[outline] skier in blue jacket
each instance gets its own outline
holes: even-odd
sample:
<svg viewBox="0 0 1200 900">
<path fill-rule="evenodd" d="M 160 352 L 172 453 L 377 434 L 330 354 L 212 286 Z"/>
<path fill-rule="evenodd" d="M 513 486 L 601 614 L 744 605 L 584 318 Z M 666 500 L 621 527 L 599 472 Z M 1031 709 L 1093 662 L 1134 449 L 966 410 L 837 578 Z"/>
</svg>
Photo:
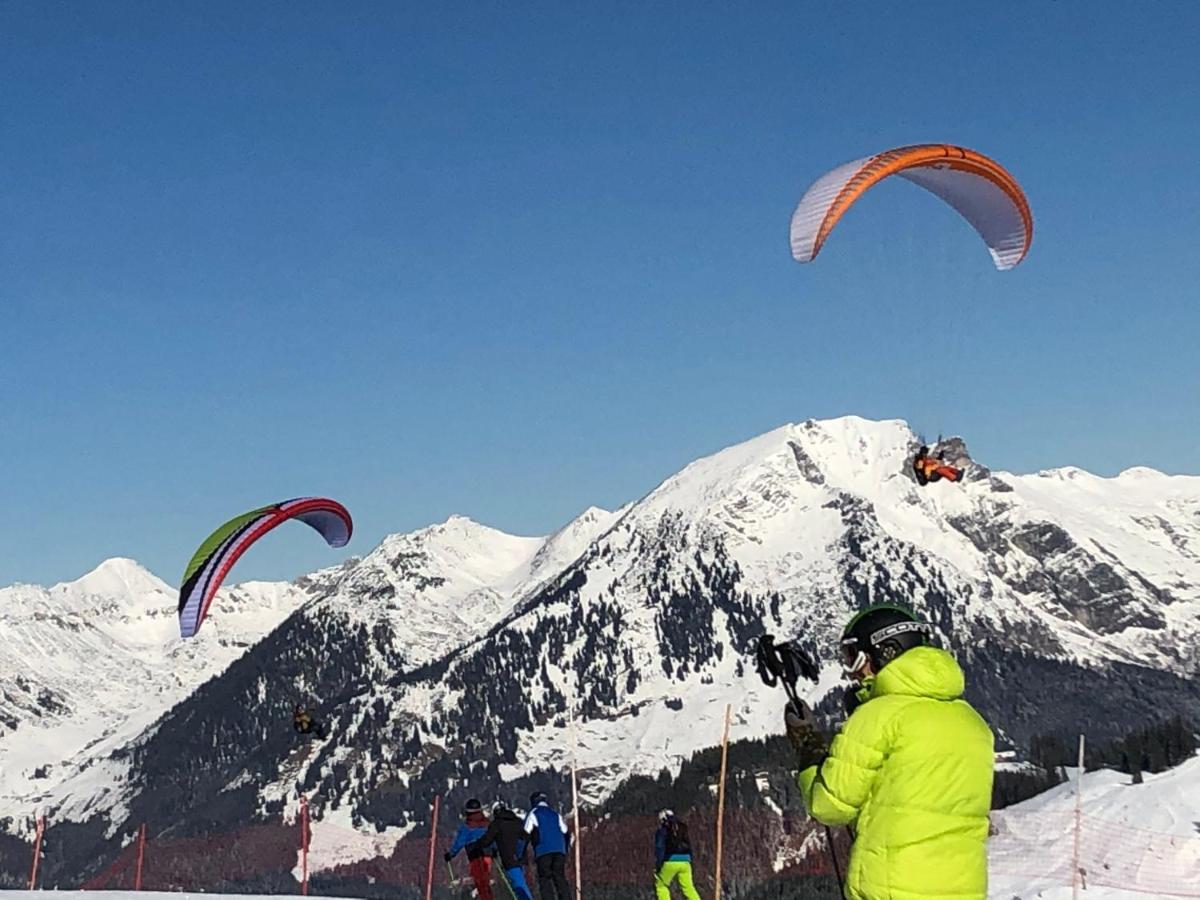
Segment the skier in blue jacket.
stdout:
<svg viewBox="0 0 1200 900">
<path fill-rule="evenodd" d="M 461 850 L 466 849 L 470 872 L 478 893 L 479 900 L 494 900 L 491 883 L 491 858 L 481 849 L 472 848 L 468 846 L 479 840 L 486 833 L 490 823 L 483 811 L 481 802 L 475 798 L 470 798 L 463 808 L 463 820 L 458 829 L 454 842 L 444 855 L 444 859 L 449 863 Z"/>
<path fill-rule="evenodd" d="M 565 874 L 566 853 L 571 845 L 572 836 L 564 818 L 550 807 L 545 792 L 537 791 L 530 796 L 531 809 L 524 822 L 525 832 L 530 835 L 530 843 L 533 848 L 536 861 L 540 897 L 544 900 L 552 900 L 556 895 L 558 900 L 572 900 L 572 891 Z"/>
</svg>

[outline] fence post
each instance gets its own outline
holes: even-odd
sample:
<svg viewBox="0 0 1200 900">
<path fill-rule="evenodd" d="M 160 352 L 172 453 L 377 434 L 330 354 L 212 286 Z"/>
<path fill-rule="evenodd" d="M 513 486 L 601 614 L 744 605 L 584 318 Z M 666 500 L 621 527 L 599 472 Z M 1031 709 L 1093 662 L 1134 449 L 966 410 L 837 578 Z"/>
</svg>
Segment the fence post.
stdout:
<svg viewBox="0 0 1200 900">
<path fill-rule="evenodd" d="M 135 877 L 135 883 L 134 890 L 139 892 L 142 888 L 142 882 L 144 854 L 146 839 L 146 824 L 142 823 L 139 830 L 138 839 L 137 859 Z"/>
<path fill-rule="evenodd" d="M 1072 900 L 1078 900 L 1081 875 L 1081 801 L 1082 787 L 1085 765 L 1085 736 L 1080 733 L 1078 748 L 1078 772 L 1075 801 L 1074 826 L 1074 841 L 1072 875 Z"/>
<path fill-rule="evenodd" d="M 307 896 L 309 891 L 308 862 L 309 842 L 310 831 L 309 826 L 309 813 L 307 797 L 301 794 L 300 802 L 301 848 L 301 866 L 302 870 L 301 887 L 301 896 Z"/>
<path fill-rule="evenodd" d="M 433 882 L 438 822 L 440 807 L 440 795 L 435 795 L 432 812 L 432 820 L 429 847 L 425 900 L 431 900 Z"/>
<path fill-rule="evenodd" d="M 29 883 L 29 890 L 34 890 L 36 886 L 41 850 L 43 839 L 45 820 L 43 815 L 38 815 L 36 821 L 36 834 Z"/>
<path fill-rule="evenodd" d="M 720 777 L 718 788 L 718 807 L 716 831 L 715 896 L 715 900 L 721 900 L 722 888 L 723 827 L 725 786 L 727 766 L 728 744 L 731 714 L 731 704 L 727 704 L 725 713 L 721 760 Z"/>
<path fill-rule="evenodd" d="M 581 845 L 580 811 L 579 807 L 577 773 L 577 736 L 576 732 L 573 705 L 569 701 L 568 706 L 570 722 L 571 760 L 571 782 L 574 828 L 575 896 L 577 900 L 582 900 Z"/>
</svg>

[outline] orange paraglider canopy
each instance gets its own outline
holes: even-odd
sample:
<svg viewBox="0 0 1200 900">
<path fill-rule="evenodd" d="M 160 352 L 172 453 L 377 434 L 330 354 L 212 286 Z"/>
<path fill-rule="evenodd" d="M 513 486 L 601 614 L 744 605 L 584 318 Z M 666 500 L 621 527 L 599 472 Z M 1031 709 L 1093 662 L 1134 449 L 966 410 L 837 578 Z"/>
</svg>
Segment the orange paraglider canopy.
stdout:
<svg viewBox="0 0 1200 900">
<path fill-rule="evenodd" d="M 1033 223 L 1029 202 L 1015 178 L 997 162 L 978 152 L 948 144 L 922 144 L 893 149 L 841 165 L 822 176 L 808 189 L 793 214 L 790 232 L 792 255 L 799 262 L 810 262 L 817 256 L 831 231 L 849 208 L 871 187 L 891 175 L 897 175 L 923 187 L 946 202 L 974 227 L 986 244 L 998 270 L 1012 269 L 1026 257 L 1032 241 Z"/>
</svg>

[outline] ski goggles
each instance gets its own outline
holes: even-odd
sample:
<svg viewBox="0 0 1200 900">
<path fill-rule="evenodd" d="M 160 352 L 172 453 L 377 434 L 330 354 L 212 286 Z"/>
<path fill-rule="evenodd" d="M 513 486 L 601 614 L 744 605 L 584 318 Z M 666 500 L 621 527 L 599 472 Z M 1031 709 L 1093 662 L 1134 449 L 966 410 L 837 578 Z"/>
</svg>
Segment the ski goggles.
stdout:
<svg viewBox="0 0 1200 900">
<path fill-rule="evenodd" d="M 852 676 L 863 668 L 868 660 L 866 653 L 859 648 L 857 639 L 850 638 L 841 641 L 841 657 L 843 665 L 843 672 L 848 676 Z"/>
</svg>

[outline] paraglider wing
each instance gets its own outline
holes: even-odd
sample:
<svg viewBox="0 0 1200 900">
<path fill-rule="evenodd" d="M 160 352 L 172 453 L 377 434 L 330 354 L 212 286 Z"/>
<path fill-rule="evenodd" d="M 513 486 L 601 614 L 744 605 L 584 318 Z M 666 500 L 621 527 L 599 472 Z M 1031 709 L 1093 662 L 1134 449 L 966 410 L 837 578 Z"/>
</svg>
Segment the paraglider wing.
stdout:
<svg viewBox="0 0 1200 900">
<path fill-rule="evenodd" d="M 1032 241 L 1033 223 L 1030 207 L 1021 186 L 999 163 L 975 151 L 946 144 L 924 144 L 890 150 L 840 166 L 820 177 L 806 192 L 792 216 L 790 235 L 792 253 L 797 262 L 810 262 L 817 256 L 830 232 L 849 208 L 871 187 L 890 175 L 897 175 L 923 187 L 947 203 L 974 227 L 986 244 L 998 270 L 1015 268 L 1027 254 Z"/>
<path fill-rule="evenodd" d="M 178 611 L 181 636 L 187 638 L 195 635 L 205 618 L 214 596 L 227 574 L 243 553 L 257 540 L 276 527 L 292 519 L 299 519 L 319 533 L 331 547 L 343 547 L 349 542 L 353 528 L 351 517 L 341 504 L 325 498 L 301 498 L 251 511 L 224 523 L 206 539 L 189 562 L 185 571 L 180 591 Z"/>
</svg>

